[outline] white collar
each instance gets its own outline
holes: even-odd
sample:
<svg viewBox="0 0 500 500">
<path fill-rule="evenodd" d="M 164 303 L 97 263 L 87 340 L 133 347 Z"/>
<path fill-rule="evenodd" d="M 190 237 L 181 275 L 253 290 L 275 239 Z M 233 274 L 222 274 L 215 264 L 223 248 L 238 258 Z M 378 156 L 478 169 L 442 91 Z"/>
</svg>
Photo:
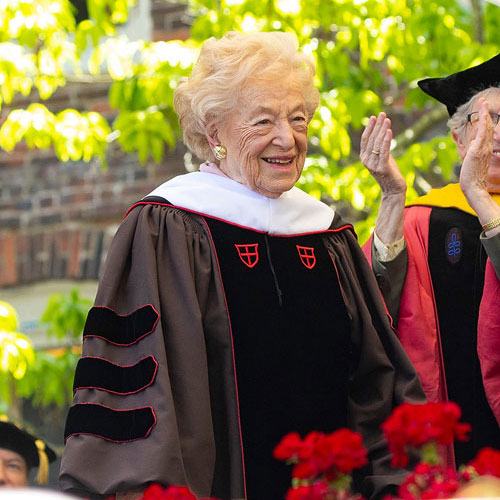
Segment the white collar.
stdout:
<svg viewBox="0 0 500 500">
<path fill-rule="evenodd" d="M 272 234 L 283 235 L 300 234 L 327 230 L 330 226 L 334 216 L 334 211 L 328 206 L 295 187 L 284 193 L 278 198 L 272 199 L 256 193 L 245 186 L 229 178 L 206 172 L 194 172 L 178 176 L 164 183 L 151 192 L 149 196 L 158 196 L 164 198 L 171 204 L 185 209 L 221 219 L 238 225 Z"/>
</svg>

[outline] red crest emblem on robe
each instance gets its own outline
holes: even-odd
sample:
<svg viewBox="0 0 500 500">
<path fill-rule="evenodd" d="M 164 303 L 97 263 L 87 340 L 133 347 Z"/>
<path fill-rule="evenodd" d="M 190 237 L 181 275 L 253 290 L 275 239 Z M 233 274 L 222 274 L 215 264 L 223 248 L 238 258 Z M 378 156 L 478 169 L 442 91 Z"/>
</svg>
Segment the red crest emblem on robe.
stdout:
<svg viewBox="0 0 500 500">
<path fill-rule="evenodd" d="M 301 261 L 306 268 L 311 269 L 315 266 L 316 262 L 316 258 L 314 252 L 314 247 L 307 247 L 296 245 Z"/>
<path fill-rule="evenodd" d="M 252 268 L 256 265 L 259 260 L 258 247 L 258 243 L 254 244 L 235 244 L 236 249 L 241 260 L 247 267 Z"/>
</svg>

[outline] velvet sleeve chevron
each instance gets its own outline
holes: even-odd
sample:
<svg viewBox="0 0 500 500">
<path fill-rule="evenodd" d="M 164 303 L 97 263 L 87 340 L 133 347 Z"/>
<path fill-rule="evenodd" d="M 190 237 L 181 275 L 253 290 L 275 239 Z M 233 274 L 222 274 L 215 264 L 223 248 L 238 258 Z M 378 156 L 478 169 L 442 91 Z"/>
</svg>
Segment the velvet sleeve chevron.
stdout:
<svg viewBox="0 0 500 500">
<path fill-rule="evenodd" d="M 209 241 L 202 225 L 194 218 L 165 204 L 142 204 L 132 209 L 122 223 L 112 243 L 100 282 L 94 307 L 89 312 L 83 338 L 83 353 L 75 374 L 73 403 L 68 415 L 65 433 L 66 445 L 61 464 L 60 483 L 63 490 L 86 495 L 109 495 L 142 487 L 155 481 L 164 484 L 185 484 L 200 497 L 211 497 L 214 468 L 227 466 L 217 465 L 212 411 L 213 397 L 220 397 L 227 405 L 233 391 L 230 387 L 226 395 L 214 396 L 210 386 L 207 350 L 231 351 L 226 344 L 228 320 L 222 316 L 224 297 L 214 273 L 215 267 Z M 229 360 L 216 369 L 232 374 Z M 220 425 L 220 429 L 237 435 L 237 430 Z"/>
</svg>

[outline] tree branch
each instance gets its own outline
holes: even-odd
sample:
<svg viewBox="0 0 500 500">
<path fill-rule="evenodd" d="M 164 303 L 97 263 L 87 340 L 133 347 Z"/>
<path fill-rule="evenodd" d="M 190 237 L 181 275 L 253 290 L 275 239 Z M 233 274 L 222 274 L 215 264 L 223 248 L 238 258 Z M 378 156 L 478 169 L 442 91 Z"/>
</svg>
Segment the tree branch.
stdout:
<svg viewBox="0 0 500 500">
<path fill-rule="evenodd" d="M 473 16 L 473 23 L 474 39 L 481 44 L 485 43 L 484 42 L 484 36 L 483 17 L 481 5 L 479 0 L 471 0 L 471 4 Z"/>
<path fill-rule="evenodd" d="M 448 116 L 447 111 L 445 107 L 441 106 L 430 111 L 424 115 L 415 123 L 413 127 L 407 129 L 396 137 L 394 139 L 394 143 L 395 145 L 392 151 L 393 156 L 398 157 L 410 146 L 416 142 L 418 142 L 423 135 L 439 123 L 445 120 Z"/>
</svg>

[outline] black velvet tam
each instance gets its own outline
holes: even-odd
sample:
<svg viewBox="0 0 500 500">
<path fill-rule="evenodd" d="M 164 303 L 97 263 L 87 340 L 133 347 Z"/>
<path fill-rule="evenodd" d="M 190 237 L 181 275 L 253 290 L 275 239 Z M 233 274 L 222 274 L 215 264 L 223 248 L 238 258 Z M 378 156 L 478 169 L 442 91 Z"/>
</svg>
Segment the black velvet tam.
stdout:
<svg viewBox="0 0 500 500">
<path fill-rule="evenodd" d="M 6 449 L 17 453 L 23 457 L 29 468 L 39 466 L 39 456 L 36 444 L 38 438 L 10 422 L 4 421 L 0 421 L 0 448 Z M 45 442 L 45 451 L 50 463 L 57 457 L 55 453 Z"/>
<path fill-rule="evenodd" d="M 427 78 L 418 82 L 419 87 L 426 93 L 440 102 L 446 105 L 449 115 L 452 116 L 461 105 L 466 103 L 475 93 L 486 88 L 500 86 L 500 53 L 484 63 L 478 65 L 442 78 Z"/>
</svg>

